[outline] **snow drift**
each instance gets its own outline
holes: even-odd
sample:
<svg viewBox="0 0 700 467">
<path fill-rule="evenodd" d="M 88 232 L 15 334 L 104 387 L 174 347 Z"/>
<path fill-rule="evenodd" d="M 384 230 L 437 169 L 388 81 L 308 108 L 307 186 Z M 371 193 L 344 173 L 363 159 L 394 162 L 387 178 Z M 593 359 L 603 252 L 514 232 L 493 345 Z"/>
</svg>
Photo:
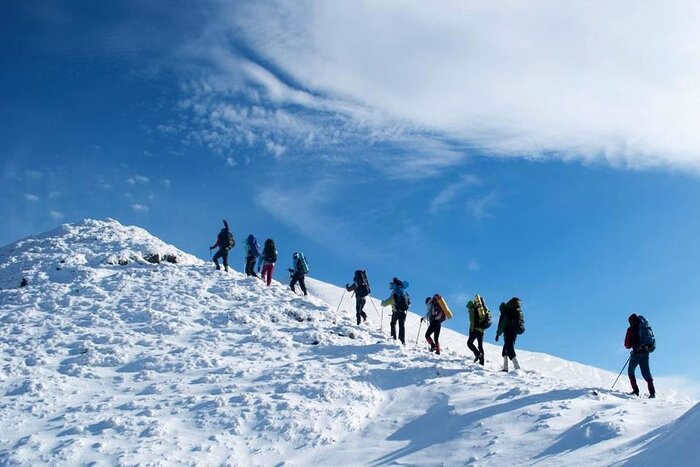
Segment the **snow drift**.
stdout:
<svg viewBox="0 0 700 467">
<path fill-rule="evenodd" d="M 224 273 L 134 227 L 126 227 L 113 220 L 88 220 L 0 248 L 0 421 L 0 465 L 115 465 L 190 463 L 212 465 L 436 465 L 571 464 L 608 465 L 629 458 L 634 462 L 669 445 L 658 434 L 676 419 L 694 403 L 674 394 L 660 394 L 655 402 L 604 389 L 615 376 L 603 371 L 540 353 L 518 352 L 523 370 L 506 374 L 498 372 L 499 349 L 486 343 L 487 367 L 473 365 L 464 335 L 443 329 L 443 356 L 430 355 L 422 345 L 404 347 L 387 338 L 388 312 L 382 324 L 378 302 L 367 303 L 368 322 L 356 327 L 352 300 L 346 296 L 336 314 L 343 290 L 309 278 L 310 297 L 299 297 L 277 281 L 270 288 L 237 272 Z M 406 331 L 415 337 L 419 316 L 410 313 Z M 698 435 L 698 423 L 683 423 L 682 432 Z"/>
</svg>

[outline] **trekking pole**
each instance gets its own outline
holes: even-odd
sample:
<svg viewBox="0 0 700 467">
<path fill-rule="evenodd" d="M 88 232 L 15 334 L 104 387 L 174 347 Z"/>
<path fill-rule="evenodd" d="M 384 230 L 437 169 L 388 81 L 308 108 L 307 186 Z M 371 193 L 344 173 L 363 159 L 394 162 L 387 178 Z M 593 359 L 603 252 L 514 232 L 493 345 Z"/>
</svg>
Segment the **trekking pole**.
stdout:
<svg viewBox="0 0 700 467">
<path fill-rule="evenodd" d="M 625 363 L 622 368 L 616 379 L 611 388 L 611 390 L 613 389 L 620 377 L 625 368 L 629 362 L 631 358 L 631 353 L 630 355 Z"/>
<path fill-rule="evenodd" d="M 423 320 L 421 320 L 419 326 L 418 334 L 417 336 L 416 343 L 414 347 L 415 349 L 417 346 L 420 335 L 420 333 L 422 325 Z"/>
<path fill-rule="evenodd" d="M 379 313 L 376 306 L 374 302 L 371 298 L 371 297 L 370 295 L 369 299 L 373 306 L 379 318 Z"/>
<path fill-rule="evenodd" d="M 339 303 L 336 309 L 335 314 L 335 321 L 337 321 L 337 314 L 341 305 L 345 295 L 347 291 L 348 290 L 344 290 L 344 291 L 342 295 Z"/>
<path fill-rule="evenodd" d="M 382 310 L 380 322 L 380 332 L 383 332 L 383 322 L 384 308 L 382 305 Z"/>
</svg>

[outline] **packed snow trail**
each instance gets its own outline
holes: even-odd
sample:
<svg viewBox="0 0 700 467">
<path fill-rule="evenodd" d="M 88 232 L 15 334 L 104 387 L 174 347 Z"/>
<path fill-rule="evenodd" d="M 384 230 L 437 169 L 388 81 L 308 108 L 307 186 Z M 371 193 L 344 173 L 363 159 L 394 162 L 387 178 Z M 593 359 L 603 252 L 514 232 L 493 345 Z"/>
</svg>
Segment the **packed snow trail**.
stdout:
<svg viewBox="0 0 700 467">
<path fill-rule="evenodd" d="M 694 402 L 670 393 L 652 402 L 601 389 L 615 377 L 610 373 L 542 354 L 518 351 L 523 370 L 507 374 L 498 372 L 500 349 L 486 343 L 487 367 L 473 365 L 464 335 L 443 329 L 443 356 L 430 355 L 422 344 L 412 349 L 419 317 L 410 313 L 407 323 L 408 347 L 403 347 L 387 338 L 389 313 L 385 313 L 384 333 L 379 332 L 379 318 L 369 302 L 365 308 L 371 318 L 361 326 L 354 325 L 354 300 L 347 295 L 336 315 L 343 289 L 309 279 L 310 297 L 295 296 L 287 286 L 274 282 L 272 288 L 234 271 L 227 274 L 150 236 L 146 231 L 107 220 L 69 225 L 0 249 L 0 396 L 0 465 L 154 464 L 259 465 L 429 465 L 578 464 L 607 465 L 637 453 L 653 432 L 682 415 Z M 28 278 L 28 287 L 18 287 L 22 278 Z"/>
</svg>

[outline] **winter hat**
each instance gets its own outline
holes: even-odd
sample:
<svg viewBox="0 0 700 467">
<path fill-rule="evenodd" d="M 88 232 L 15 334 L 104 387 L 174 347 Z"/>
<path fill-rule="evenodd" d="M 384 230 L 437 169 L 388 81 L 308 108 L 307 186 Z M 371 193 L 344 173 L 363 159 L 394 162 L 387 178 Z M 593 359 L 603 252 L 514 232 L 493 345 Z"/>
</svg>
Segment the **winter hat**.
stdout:
<svg viewBox="0 0 700 467">
<path fill-rule="evenodd" d="M 628 317 L 628 321 L 630 325 L 634 325 L 637 322 L 638 318 L 636 314 L 634 313 L 633 313 Z"/>
<path fill-rule="evenodd" d="M 403 285 L 401 281 L 396 277 L 395 277 L 392 279 L 392 283 L 400 287 L 401 286 Z"/>
<path fill-rule="evenodd" d="M 431 297 L 426 297 L 425 301 L 426 305 L 431 299 Z"/>
</svg>

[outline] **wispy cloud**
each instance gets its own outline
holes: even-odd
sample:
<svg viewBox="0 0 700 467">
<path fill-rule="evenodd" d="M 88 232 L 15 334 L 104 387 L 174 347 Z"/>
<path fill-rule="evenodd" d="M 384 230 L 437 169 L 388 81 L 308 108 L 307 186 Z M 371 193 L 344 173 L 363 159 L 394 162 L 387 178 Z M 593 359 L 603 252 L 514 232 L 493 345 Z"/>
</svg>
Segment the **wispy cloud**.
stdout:
<svg viewBox="0 0 700 467">
<path fill-rule="evenodd" d="M 145 205 L 137 203 L 135 203 L 131 205 L 131 208 L 135 211 L 145 213 L 149 212 L 149 207 Z"/>
<path fill-rule="evenodd" d="M 479 263 L 474 260 L 470 260 L 468 263 L 468 270 L 471 271 L 477 271 L 481 269 L 481 267 Z"/>
<path fill-rule="evenodd" d="M 498 203 L 498 198 L 495 192 L 491 192 L 486 195 L 469 200 L 466 205 L 468 213 L 476 219 L 482 219 L 491 216 L 494 209 Z"/>
<path fill-rule="evenodd" d="M 29 201 L 30 202 L 36 202 L 40 201 L 41 198 L 39 196 L 29 193 L 25 193 L 24 196 L 25 200 Z"/>
<path fill-rule="evenodd" d="M 349 141 L 401 141 L 421 156 L 412 159 L 429 167 L 434 158 L 445 168 L 461 162 L 466 147 L 499 156 L 608 162 L 621 167 L 671 166 L 696 171 L 700 169 L 700 136 L 695 127 L 700 117 L 700 69 L 694 65 L 700 58 L 700 50 L 687 45 L 700 41 L 700 5 L 688 0 L 642 4 L 628 0 L 596 4 L 575 0 L 564 8 L 553 0 L 536 4 L 448 2 L 438 8 L 425 2 L 388 1 L 379 3 L 367 1 L 296 1 L 224 3 L 199 40 L 183 48 L 183 53 L 209 61 L 215 69 L 183 105 L 191 111 L 199 125 L 196 138 L 214 146 L 225 146 L 227 141 L 283 145 L 343 144 Z M 232 35 L 271 66 L 264 67 L 240 56 L 230 47 Z M 445 154 L 431 154 L 422 144 L 438 141 L 446 146 Z"/>
<path fill-rule="evenodd" d="M 464 191 L 467 187 L 480 184 L 480 180 L 476 176 L 469 174 L 461 176 L 459 181 L 447 185 L 442 188 L 431 202 L 429 210 L 430 214 L 436 214 L 438 213 Z"/>
<path fill-rule="evenodd" d="M 131 185 L 141 184 L 145 184 L 149 183 L 150 179 L 147 177 L 140 175 L 137 174 L 127 179 L 127 183 Z"/>
<path fill-rule="evenodd" d="M 368 245 L 358 242 L 355 227 L 341 216 L 337 216 L 327 209 L 331 190 L 334 182 L 324 181 L 308 185 L 302 190 L 286 188 L 267 187 L 257 194 L 256 204 L 283 223 L 313 241 L 328 248 L 339 256 L 349 259 L 355 259 L 355 252 L 362 251 L 364 260 L 380 258 L 380 253 Z"/>
<path fill-rule="evenodd" d="M 65 216 L 64 215 L 62 212 L 54 210 L 51 210 L 49 213 L 50 217 L 55 221 L 59 221 L 64 219 Z"/>
</svg>

